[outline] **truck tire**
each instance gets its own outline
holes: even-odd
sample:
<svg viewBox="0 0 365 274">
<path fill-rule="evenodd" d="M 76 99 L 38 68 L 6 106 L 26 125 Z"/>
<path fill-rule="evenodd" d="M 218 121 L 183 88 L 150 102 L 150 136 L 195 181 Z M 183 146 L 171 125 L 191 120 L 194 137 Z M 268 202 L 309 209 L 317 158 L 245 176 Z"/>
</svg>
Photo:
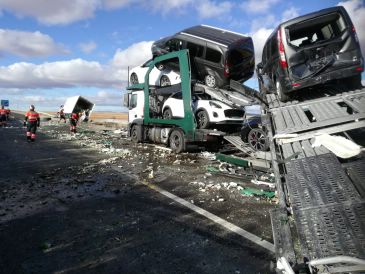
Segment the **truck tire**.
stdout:
<svg viewBox="0 0 365 274">
<path fill-rule="evenodd" d="M 131 141 L 135 143 L 139 143 L 142 142 L 142 126 L 138 125 L 133 125 L 131 131 Z"/>
<path fill-rule="evenodd" d="M 184 152 L 186 147 L 185 142 L 185 138 L 183 132 L 180 130 L 173 130 L 169 138 L 170 148 L 171 148 L 173 152 L 178 153 Z"/>
</svg>

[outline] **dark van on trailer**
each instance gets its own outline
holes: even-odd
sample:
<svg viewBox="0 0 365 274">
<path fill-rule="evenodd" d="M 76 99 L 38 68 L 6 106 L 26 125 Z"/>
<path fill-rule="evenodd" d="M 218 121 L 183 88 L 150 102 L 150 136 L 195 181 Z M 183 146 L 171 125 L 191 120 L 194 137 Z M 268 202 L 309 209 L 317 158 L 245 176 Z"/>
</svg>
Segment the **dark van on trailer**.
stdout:
<svg viewBox="0 0 365 274">
<path fill-rule="evenodd" d="M 357 35 L 353 24 L 347 12 L 342 6 L 322 10 L 292 19 L 279 25 L 270 36 L 266 42 L 263 51 L 262 58 L 262 62 L 257 65 L 257 71 L 260 89 L 261 92 L 276 92 L 280 100 L 284 102 L 290 99 L 288 94 L 298 90 L 320 84 L 326 83 L 333 80 L 343 79 L 348 82 L 351 88 L 357 88 L 361 87 L 361 74 L 364 69 L 364 63 Z"/>
<path fill-rule="evenodd" d="M 152 46 L 152 53 L 154 57 L 178 50 L 185 49 L 189 50 L 193 79 L 201 81 L 210 87 L 221 87 L 228 86 L 231 79 L 238 81 L 242 83 L 253 76 L 255 63 L 253 42 L 251 37 L 247 37 L 241 34 L 205 25 L 199 25 L 181 31 L 172 36 L 156 41 Z"/>
</svg>

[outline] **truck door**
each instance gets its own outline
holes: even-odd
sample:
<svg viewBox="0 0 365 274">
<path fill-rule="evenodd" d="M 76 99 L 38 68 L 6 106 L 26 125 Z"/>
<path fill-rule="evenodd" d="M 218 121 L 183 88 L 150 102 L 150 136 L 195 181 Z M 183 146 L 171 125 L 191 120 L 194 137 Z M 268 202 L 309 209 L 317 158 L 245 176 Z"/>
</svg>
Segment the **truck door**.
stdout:
<svg viewBox="0 0 365 274">
<path fill-rule="evenodd" d="M 131 94 L 128 95 L 130 96 L 129 101 L 129 105 L 128 122 L 131 123 L 135 120 L 138 119 L 142 119 L 143 117 L 144 94 L 143 92 L 144 91 L 140 91 L 136 92 L 132 92 Z"/>
</svg>

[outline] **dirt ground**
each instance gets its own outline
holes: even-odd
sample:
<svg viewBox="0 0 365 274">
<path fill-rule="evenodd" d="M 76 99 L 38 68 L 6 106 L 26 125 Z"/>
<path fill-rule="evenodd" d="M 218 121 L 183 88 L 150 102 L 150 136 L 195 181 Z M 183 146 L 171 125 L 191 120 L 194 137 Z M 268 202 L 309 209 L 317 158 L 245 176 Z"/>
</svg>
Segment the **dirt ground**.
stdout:
<svg viewBox="0 0 365 274">
<path fill-rule="evenodd" d="M 15 118 L 9 128 L 0 129 L 0 138 L 2 149 L 0 160 L 7 163 L 0 176 L 0 273 L 269 273 L 274 255 L 181 206 L 146 187 L 142 182 L 152 183 L 247 230 L 264 239 L 272 242 L 272 236 L 269 212 L 275 205 L 275 200 L 241 195 L 242 189 L 250 184 L 252 177 L 236 176 L 243 170 L 212 160 L 212 154 L 205 152 L 186 153 L 177 155 L 163 147 L 150 144 L 133 144 L 129 140 L 124 129 L 116 130 L 84 123 L 76 136 L 70 136 L 67 125 L 53 121 L 42 123 L 37 142 L 29 144 L 25 142 L 24 131 Z M 228 174 L 218 175 L 211 170 L 226 170 Z"/>
</svg>

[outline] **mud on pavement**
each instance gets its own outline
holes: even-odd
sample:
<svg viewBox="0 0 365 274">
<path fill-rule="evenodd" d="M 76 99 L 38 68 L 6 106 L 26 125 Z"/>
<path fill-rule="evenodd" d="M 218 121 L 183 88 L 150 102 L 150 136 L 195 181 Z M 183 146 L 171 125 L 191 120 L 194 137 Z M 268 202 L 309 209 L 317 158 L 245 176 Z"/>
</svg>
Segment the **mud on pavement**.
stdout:
<svg viewBox="0 0 365 274">
<path fill-rule="evenodd" d="M 19 142 L 17 155 L 24 150 L 24 156 L 11 156 L 10 162 L 16 166 L 21 163 L 18 170 L 7 169 L 0 178 L 0 239 L 3 244 L 0 263 L 0 273 L 63 273 L 70 272 L 115 273 L 126 272 L 167 273 L 176 272 L 175 266 L 182 267 L 177 272 L 204 273 L 268 273 L 271 255 L 240 237 L 217 227 L 186 209 L 179 207 L 172 201 L 146 188 L 141 182 L 149 182 L 175 194 L 264 239 L 272 242 L 272 237 L 269 210 L 275 206 L 275 201 L 241 195 L 242 187 L 250 183 L 250 177 L 216 175 L 210 171 L 216 169 L 232 169 L 213 160 L 211 154 L 204 152 L 173 154 L 168 149 L 148 144 L 134 144 L 129 141 L 124 130 L 103 129 L 92 125 L 80 127 L 78 135 L 70 136 L 66 125 L 52 122 L 42 124 L 39 140 L 31 149 L 21 143 L 23 130 L 16 122 L 7 130 L 13 134 L 10 142 Z M 35 152 L 33 160 L 42 160 L 29 165 L 24 160 L 30 149 Z M 143 234 L 139 240 L 134 233 L 151 228 L 150 234 Z M 119 254 L 121 245 L 132 253 L 123 255 Z M 217 262 L 217 256 L 221 258 L 219 268 L 212 262 Z M 150 205 L 147 211 L 142 206 L 142 202 Z M 36 148 L 47 150 L 37 155 Z M 213 235 L 213 241 L 207 239 L 206 235 Z M 0 133 L 3 140 L 5 135 Z"/>
</svg>

